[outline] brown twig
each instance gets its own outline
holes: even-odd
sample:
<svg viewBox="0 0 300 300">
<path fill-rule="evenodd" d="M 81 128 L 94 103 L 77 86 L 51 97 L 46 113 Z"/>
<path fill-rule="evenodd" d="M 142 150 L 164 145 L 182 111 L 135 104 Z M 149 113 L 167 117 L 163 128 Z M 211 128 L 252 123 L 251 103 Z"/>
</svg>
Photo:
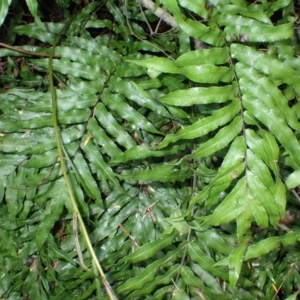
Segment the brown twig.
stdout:
<svg viewBox="0 0 300 300">
<path fill-rule="evenodd" d="M 43 57 L 50 57 L 50 55 L 49 53 L 45 53 L 41 52 L 31 51 L 23 49 L 13 46 L 0 42 L 0 46 L 1 46 L 8 49 L 18 52 L 23 53 L 29 55 Z M 54 55 L 53 57 L 58 58 L 61 56 Z"/>
<path fill-rule="evenodd" d="M 156 202 L 147 207 L 146 208 L 143 214 L 143 220 L 149 213 L 151 217 L 153 221 L 154 222 L 158 221 L 157 220 L 154 214 L 153 215 L 153 210 L 154 206 L 159 202 L 157 200 Z"/>
<path fill-rule="evenodd" d="M 178 28 L 178 25 L 174 18 L 167 12 L 160 7 L 157 7 L 155 3 L 151 0 L 137 0 L 137 2 L 149 10 L 159 18 L 169 25 L 174 28 Z"/>
<path fill-rule="evenodd" d="M 81 249 L 79 241 L 78 234 L 77 217 L 78 219 L 77 213 L 74 213 L 73 216 L 73 233 L 75 244 L 76 249 L 80 264 L 83 269 L 87 271 L 89 270 L 87 266 L 85 265 Z"/>
<path fill-rule="evenodd" d="M 119 222 L 119 226 L 126 235 L 134 244 L 137 248 L 141 248 L 140 247 L 133 237 L 131 236 L 124 226 L 120 223 Z"/>
<path fill-rule="evenodd" d="M 39 187 L 45 183 L 51 175 L 53 171 L 55 166 L 58 159 L 58 156 L 56 156 L 51 168 L 50 172 L 48 173 L 46 177 L 42 179 L 43 180 L 36 185 L 31 187 L 24 188 L 20 188 L 11 186 L 6 186 L 9 188 L 17 190 L 31 190 Z"/>
<path fill-rule="evenodd" d="M 282 281 L 279 287 L 274 291 L 276 292 L 272 299 L 272 300 L 276 299 L 276 297 L 281 289 L 284 283 L 287 279 L 294 268 L 296 264 L 296 262 L 295 262 L 291 264 L 290 268 L 285 276 Z"/>
</svg>

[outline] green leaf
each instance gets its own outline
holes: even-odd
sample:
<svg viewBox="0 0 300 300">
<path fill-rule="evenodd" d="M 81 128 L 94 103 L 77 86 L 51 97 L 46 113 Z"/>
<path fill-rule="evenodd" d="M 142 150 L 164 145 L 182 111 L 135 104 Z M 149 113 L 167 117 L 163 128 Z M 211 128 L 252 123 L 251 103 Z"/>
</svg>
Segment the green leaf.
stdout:
<svg viewBox="0 0 300 300">
<path fill-rule="evenodd" d="M 172 297 L 171 299 L 176 300 L 188 300 L 190 299 L 186 293 L 181 289 L 178 289 L 178 288 L 173 292 Z"/>
<path fill-rule="evenodd" d="M 215 65 L 219 65 L 227 63 L 229 59 L 229 49 L 227 48 L 213 48 L 209 49 L 201 49 L 193 51 L 189 51 L 183 54 L 177 58 L 175 62 L 178 67 L 182 67 L 190 65 L 195 65 L 195 61 L 198 65 L 208 64 Z"/>
<path fill-rule="evenodd" d="M 153 100 L 151 96 L 140 88 L 137 84 L 123 80 L 120 78 L 113 78 L 109 83 L 112 90 L 125 96 L 126 98 L 131 100 L 135 102 L 142 107 L 143 107 L 147 108 L 156 113 L 167 118 L 173 117 L 170 114 L 159 101 Z"/>
<path fill-rule="evenodd" d="M 237 283 L 241 271 L 243 260 L 247 245 L 247 243 L 243 242 L 236 246 L 232 251 L 229 256 L 229 270 L 230 268 L 229 274 L 229 278 L 230 286 L 233 290 L 234 289 Z"/>
<path fill-rule="evenodd" d="M 228 150 L 226 155 L 219 170 L 220 173 L 227 172 L 227 168 L 229 171 L 232 166 L 245 160 L 246 152 L 245 138 L 243 136 L 239 136 L 234 139 L 234 140 L 230 146 L 229 150 Z M 232 175 L 232 179 L 236 178 L 239 174 L 236 170 L 234 175 Z"/>
<path fill-rule="evenodd" d="M 261 101 L 257 101 L 259 100 L 253 96 L 245 95 L 243 97 L 243 102 L 246 108 L 250 110 L 254 114 L 256 118 L 269 128 L 279 141 L 286 149 L 292 157 L 296 164 L 300 166 L 300 160 L 297 154 L 300 150 L 300 146 L 298 141 L 296 137 L 292 131 L 288 126 L 281 116 L 274 110 L 268 108 L 263 105 Z M 259 106 L 259 109 L 256 108 Z"/>
<path fill-rule="evenodd" d="M 110 70 L 114 69 L 117 65 L 120 59 L 117 53 L 113 52 L 108 48 L 104 46 L 100 47 L 98 44 L 98 49 L 96 48 L 93 52 L 86 50 L 70 47 L 57 47 L 55 53 L 56 55 L 61 56 L 61 60 L 69 60 L 94 67 L 94 69 L 99 70 L 106 70 L 97 75 L 102 75 L 101 77 L 105 78 L 105 72 L 110 73 Z M 101 57 L 106 60 L 103 64 L 101 59 L 99 61 L 98 54 L 100 51 L 96 51 L 96 49 L 99 50 L 101 49 Z M 85 39 L 81 39 L 81 42 L 84 43 L 92 44 L 91 41 L 86 41 Z M 86 45 L 82 47 L 86 48 Z"/>
<path fill-rule="evenodd" d="M 245 165 L 242 161 L 238 160 L 238 161 L 229 167 L 225 169 L 220 170 L 210 183 L 209 185 L 208 185 L 193 198 L 191 199 L 190 204 L 190 208 L 194 204 L 198 202 L 199 203 L 204 200 L 208 198 L 209 198 L 211 191 L 212 188 L 216 186 L 220 186 L 227 183 L 227 184 L 224 189 L 226 189 L 231 182 L 233 180 L 239 176 L 244 170 L 245 169 Z M 219 193 L 222 191 L 218 191 Z"/>
<path fill-rule="evenodd" d="M 126 261 L 129 260 L 132 262 L 136 262 L 143 261 L 149 258 L 154 256 L 158 251 L 172 244 L 176 235 L 177 235 L 176 231 L 172 230 L 174 231 L 168 234 L 164 234 L 155 241 L 154 242 L 150 242 L 142 246 L 133 253 L 130 254 L 121 259 L 120 262 Z"/>
<path fill-rule="evenodd" d="M 273 192 L 274 199 L 277 205 L 277 208 L 279 216 L 281 219 L 284 218 L 286 209 L 287 199 L 287 192 L 286 188 L 284 184 L 279 177 L 278 179 L 277 177 L 275 188 Z"/>
<path fill-rule="evenodd" d="M 206 2 L 203 0 L 198 1 L 196 5 L 195 2 L 190 0 L 180 0 L 180 4 L 181 6 L 186 8 L 200 16 L 204 18 L 207 18 L 208 12 L 206 8 Z"/>
<path fill-rule="evenodd" d="M 134 147 L 136 144 L 134 140 L 124 129 L 113 116 L 110 112 L 108 112 L 103 103 L 98 103 L 95 110 L 95 115 L 100 124 L 104 127 L 104 129 L 116 139 L 119 144 L 123 146 L 127 149 Z"/>
<path fill-rule="evenodd" d="M 81 180 L 84 184 L 84 188 L 87 194 L 94 199 L 95 199 L 98 205 L 102 205 L 102 200 L 98 185 L 92 175 L 88 165 L 83 156 L 81 153 L 77 153 L 76 157 L 75 155 L 74 163 L 76 167 L 76 169 L 79 174 L 81 178 Z"/>
<path fill-rule="evenodd" d="M 263 10 L 262 6 L 256 5 L 258 6 L 244 6 L 244 3 L 240 2 L 242 3 L 230 4 L 222 5 L 218 6 L 218 9 L 223 12 L 236 16 L 236 15 L 240 15 L 254 19 L 267 24 L 272 25 L 271 21 L 267 15 Z M 233 19 L 232 17 L 233 21 L 235 21 L 234 17 Z"/>
<path fill-rule="evenodd" d="M 157 89 L 163 86 L 162 82 L 158 79 L 150 79 L 148 80 L 144 80 L 139 82 L 139 84 L 140 88 L 144 90 L 153 89 Z"/>
<path fill-rule="evenodd" d="M 187 222 L 184 219 L 182 212 L 181 212 L 180 208 L 177 208 L 171 213 L 170 218 L 165 218 L 164 220 L 172 225 L 180 234 L 180 235 L 187 234 L 189 231 L 189 226 Z"/>
<path fill-rule="evenodd" d="M 281 236 L 277 236 L 268 238 L 263 240 L 259 242 L 254 245 L 248 247 L 245 255 L 244 259 L 247 260 L 264 255 L 279 247 L 281 244 L 285 246 L 293 244 L 300 238 L 300 234 L 298 233 L 291 232 Z"/>
<path fill-rule="evenodd" d="M 219 67 L 212 65 L 207 64 L 203 64 L 201 65 L 192 65 L 184 66 L 180 68 L 180 73 L 185 76 L 192 81 L 199 83 L 215 84 L 220 82 L 231 83 L 234 77 L 234 73 L 232 68 L 225 67 L 221 66 Z"/>
<path fill-rule="evenodd" d="M 235 40 L 237 35 L 242 37 L 242 42 L 273 42 L 287 39 L 293 36 L 293 24 L 292 22 L 285 24 L 274 26 L 260 22 L 256 20 L 242 16 L 233 15 L 227 14 L 222 14 L 218 24 L 226 27 L 224 31 L 226 35 L 226 39 L 230 41 Z"/>
<path fill-rule="evenodd" d="M 223 103 L 233 98 L 236 98 L 237 94 L 237 89 L 232 85 L 226 85 L 228 86 L 219 87 L 197 88 L 197 87 L 184 90 L 178 90 L 161 97 L 158 100 L 163 103 L 176 106 L 188 106 L 196 104 L 222 103 Z"/>
<path fill-rule="evenodd" d="M 254 130 L 250 129 L 246 129 L 245 131 L 246 135 L 246 139 L 247 145 L 250 149 L 254 151 L 256 155 L 258 155 L 270 168 L 272 165 L 270 161 L 269 156 L 270 155 L 266 152 L 266 148 L 264 146 L 264 141 Z"/>
<path fill-rule="evenodd" d="M 183 281 L 189 286 L 195 287 L 199 287 L 204 288 L 204 285 L 201 279 L 196 276 L 195 275 L 190 268 L 186 266 L 182 266 L 181 273 Z"/>
<path fill-rule="evenodd" d="M 7 155 L 0 154 L 0 159 L 1 163 L 0 170 L 0 176 L 3 177 L 8 175 L 14 171 L 18 165 L 22 163 L 26 158 L 26 156 L 22 155 L 11 155 L 5 154 Z M 0 141 L 1 143 L 1 139 Z"/>
<path fill-rule="evenodd" d="M 240 201 L 244 203 L 244 207 L 240 214 L 236 217 L 237 230 L 237 234 L 238 242 L 240 243 L 243 241 L 244 237 L 248 231 L 251 227 L 252 223 L 252 219 L 253 217 L 251 212 L 249 208 L 249 205 L 251 205 L 251 203 L 249 203 L 247 198 L 246 195 L 242 201 Z"/>
<path fill-rule="evenodd" d="M 221 294 L 219 295 L 223 294 L 223 292 L 220 287 L 220 286 L 215 279 L 215 277 L 209 272 L 203 269 L 200 264 L 192 262 L 189 264 L 191 265 L 191 269 L 196 275 L 208 288 L 209 289 L 205 290 L 205 295 L 207 295 L 209 297 L 216 298 L 216 295 Z"/>
<path fill-rule="evenodd" d="M 170 60 L 166 58 L 162 58 L 156 57 L 155 58 L 151 58 L 146 60 L 126 60 L 129 62 L 134 63 L 138 65 L 146 67 L 150 70 L 159 71 L 157 72 L 173 73 L 175 74 L 180 73 L 180 72 L 175 63 L 175 62 Z"/>
<path fill-rule="evenodd" d="M 286 179 L 285 184 L 288 190 L 294 189 L 296 187 L 300 185 L 300 170 L 296 170 L 290 174 L 289 175 Z"/>
<path fill-rule="evenodd" d="M 232 102 L 230 105 L 226 106 L 223 108 L 216 111 L 212 116 L 201 119 L 190 126 L 182 129 L 177 134 L 167 135 L 163 141 L 159 145 L 154 148 L 156 149 L 160 149 L 167 146 L 169 143 L 173 143 L 181 139 L 192 139 L 203 136 L 216 129 L 220 126 L 224 125 L 230 121 L 240 110 L 240 104 L 237 100 Z"/>
<path fill-rule="evenodd" d="M 268 155 L 269 160 L 264 162 L 266 162 L 266 163 L 271 169 L 274 173 L 274 174 L 278 179 L 279 173 L 278 160 L 280 151 L 277 143 L 274 136 L 266 130 L 260 129 L 260 132 L 263 138 L 263 144 L 265 149 L 265 153 Z"/>
<path fill-rule="evenodd" d="M 244 64 L 238 63 L 237 66 L 237 72 L 239 76 L 243 77 L 243 79 L 248 79 L 252 81 L 250 82 L 246 81 L 248 88 L 243 89 L 243 93 L 249 93 L 258 97 L 259 98 L 264 97 L 265 100 L 264 103 L 268 108 L 278 111 L 289 125 L 294 129 L 299 130 L 300 124 L 298 120 L 295 112 L 289 107 L 288 102 L 286 98 L 277 86 L 267 77 L 261 76 L 261 74 L 254 69 Z M 244 88 L 243 84 L 240 88 Z"/>
<path fill-rule="evenodd" d="M 272 176 L 268 168 L 260 158 L 260 157 L 254 154 L 251 150 L 247 150 L 247 165 L 249 169 L 252 173 L 256 175 L 263 184 L 267 187 L 270 192 L 273 192 L 275 184 L 273 180 Z"/>
<path fill-rule="evenodd" d="M 39 27 L 44 28 L 43 24 L 41 22 L 40 18 L 38 14 L 38 4 L 37 0 L 26 0 L 26 3 L 31 13 L 35 19 L 35 20 Z"/>
<path fill-rule="evenodd" d="M 125 25 L 125 21 L 126 23 L 124 16 L 118 7 L 112 2 L 108 1 L 106 4 L 107 7 L 110 12 L 114 17 L 115 20 L 120 24 Z"/>
<path fill-rule="evenodd" d="M 66 75 L 71 74 L 74 76 L 79 77 L 90 80 L 93 80 L 98 78 L 98 73 L 102 72 L 101 71 L 100 67 L 96 65 L 92 66 L 86 64 L 74 62 L 72 62 L 65 60 L 54 59 L 53 62 L 53 70 L 61 73 Z M 30 61 L 37 67 L 41 67 L 37 69 L 43 70 L 47 70 L 49 64 L 48 59 L 37 59 Z"/>
<path fill-rule="evenodd" d="M 164 165 L 156 167 L 152 169 L 144 170 L 137 172 L 125 175 L 119 175 L 120 178 L 127 179 L 137 179 L 143 181 L 153 181 L 166 182 L 183 181 L 187 178 L 191 176 L 191 169 L 181 168 L 176 165 L 174 166 L 170 164 L 167 165 Z"/>
<path fill-rule="evenodd" d="M 85 50 L 84 54 L 89 56 L 88 62 L 92 67 L 96 63 L 105 71 L 109 72 L 118 65 L 122 57 L 122 56 L 119 52 L 114 50 L 107 46 L 100 43 L 95 40 L 89 39 L 85 39 L 81 37 L 72 36 L 72 43 L 81 49 Z M 75 52 L 75 58 L 73 59 L 78 59 L 79 62 L 83 62 L 87 59 L 85 57 L 81 57 L 77 54 L 82 52 L 78 48 L 72 48 Z M 70 51 L 69 47 L 65 48 L 57 47 L 56 49 L 60 54 L 61 49 L 68 49 L 66 54 L 61 53 L 61 55 L 65 55 L 69 60 L 68 51 Z M 93 53 L 94 55 L 90 54 Z M 97 74 L 100 75 L 102 74 Z"/>
<path fill-rule="evenodd" d="M 176 277 L 180 268 L 180 264 L 176 264 L 171 266 L 165 274 L 155 277 L 152 282 L 150 282 L 144 285 L 142 289 L 138 290 L 135 291 L 125 298 L 125 300 L 129 300 L 133 298 L 135 296 L 145 295 L 149 295 L 154 289 L 161 285 L 167 285 L 172 282 L 172 279 Z M 159 290 L 154 294 L 156 295 L 161 291 Z M 167 292 L 169 291 L 169 287 L 167 286 Z M 154 295 L 152 299 L 156 299 Z M 156 298 L 157 299 L 162 299 L 160 298 Z M 165 290 L 164 288 L 161 290 Z"/>
<path fill-rule="evenodd" d="M 100 153 L 97 149 L 91 142 L 86 143 L 88 144 L 82 145 L 82 149 L 86 154 L 91 162 L 101 171 L 101 175 L 105 178 L 110 181 L 117 190 L 122 191 L 122 189 L 120 186 L 119 182 L 116 178 L 115 175 L 112 170 L 104 161 Z"/>
<path fill-rule="evenodd" d="M 173 277 L 174 278 L 178 272 L 179 267 L 180 265 L 179 264 L 175 264 L 170 267 L 167 271 L 167 272 L 162 275 L 159 275 L 155 277 L 152 281 L 145 284 L 142 289 L 133 291 L 130 295 L 129 295 L 124 299 L 131 299 L 135 296 L 148 295 L 156 288 L 160 285 L 165 285 L 170 283 Z M 164 261 L 168 260 L 168 254 L 167 254 L 164 259 L 159 261 Z M 163 266 L 164 262 L 163 264 L 160 266 Z"/>
<path fill-rule="evenodd" d="M 188 248 L 188 252 L 192 260 L 196 262 L 206 271 L 210 273 L 214 276 L 221 278 L 222 280 L 226 280 L 228 279 L 228 275 L 226 271 L 221 268 L 215 267 L 214 266 L 214 260 L 201 250 L 199 246 L 196 242 L 191 242 Z"/>
<path fill-rule="evenodd" d="M 37 128 L 50 127 L 53 122 L 51 113 L 29 113 L 30 116 L 31 117 L 19 124 L 16 123 L 14 116 L 5 119 L 0 122 L 1 126 L 8 132 L 21 132 L 27 129 L 33 129 Z M 90 109 L 83 109 L 79 115 L 77 111 L 60 111 L 58 114 L 58 119 L 60 123 L 65 125 L 68 124 L 78 123 L 82 123 L 86 122 L 90 114 Z"/>
<path fill-rule="evenodd" d="M 38 249 L 40 249 L 47 239 L 51 229 L 52 229 L 55 223 L 59 218 L 61 214 L 66 201 L 70 200 L 65 198 L 69 197 L 60 193 L 60 196 L 55 197 L 51 199 L 47 208 L 46 209 L 46 213 L 44 217 L 36 234 L 36 241 Z M 61 187 L 64 188 L 64 186 Z"/>
<path fill-rule="evenodd" d="M 238 182 L 232 190 L 222 202 L 218 206 L 214 211 L 211 216 L 205 217 L 204 224 L 209 224 L 215 226 L 232 221 L 235 218 L 243 211 L 243 207 L 239 206 L 239 200 L 245 197 L 246 191 L 246 180 L 243 176 Z"/>
<path fill-rule="evenodd" d="M 120 157 L 113 161 L 114 163 L 121 162 L 126 162 L 131 160 L 135 160 L 142 159 L 150 157 L 162 157 L 168 155 L 175 154 L 182 150 L 186 148 L 186 143 L 182 143 L 178 145 L 175 145 L 169 149 L 158 151 L 160 150 L 154 150 L 149 146 L 144 144 L 140 145 L 138 145 L 132 148 L 125 151 L 123 157 Z"/>
<path fill-rule="evenodd" d="M 267 77 L 261 77 L 257 79 L 256 80 L 256 84 L 259 84 L 262 88 L 263 86 L 264 91 L 268 93 L 267 95 L 269 95 L 273 100 L 277 106 L 277 107 L 284 116 L 287 123 L 294 129 L 298 131 L 300 130 L 300 124 L 298 120 L 295 112 L 289 107 L 287 99 L 275 84 Z"/>
<path fill-rule="evenodd" d="M 299 293 L 300 291 L 296 291 L 298 292 L 294 293 L 290 296 L 285 299 L 286 300 L 296 300 L 298 295 L 299 295 Z"/>
<path fill-rule="evenodd" d="M 235 117 L 231 124 L 222 128 L 215 136 L 203 144 L 196 150 L 190 155 L 186 157 L 188 158 L 198 158 L 208 156 L 222 149 L 228 145 L 240 132 L 242 129 L 242 119 L 240 116 L 236 116 L 238 117 Z"/>
<path fill-rule="evenodd" d="M 225 255 L 229 255 L 232 250 L 232 249 L 231 245 L 227 244 L 227 242 L 223 239 L 221 235 L 218 234 L 217 230 L 213 229 L 209 229 L 211 230 L 201 231 L 197 231 L 196 234 L 199 240 L 205 241 L 206 246 L 210 248 L 215 250 L 216 252 L 221 253 Z M 194 227 L 195 230 L 197 230 L 197 227 Z"/>
<path fill-rule="evenodd" d="M 111 29 L 112 27 L 112 22 L 109 20 L 105 19 L 105 20 L 96 19 L 94 20 L 90 20 L 86 23 L 85 27 L 88 28 L 106 28 Z"/>
<path fill-rule="evenodd" d="M 103 149 L 101 149 L 103 153 L 107 153 L 112 159 L 117 158 L 123 157 L 123 153 L 114 142 L 110 137 L 108 137 L 104 129 L 100 127 L 98 123 L 95 118 L 92 118 L 89 122 L 87 128 L 89 131 L 94 140 Z M 87 139 L 90 137 L 88 135 Z M 87 142 L 88 140 L 84 141 Z"/>
<path fill-rule="evenodd" d="M 13 31 L 18 34 L 21 35 L 25 35 L 31 38 L 35 38 L 45 43 L 53 44 L 55 37 L 54 33 L 58 33 L 62 29 L 64 25 L 59 23 L 60 24 L 52 23 L 45 23 L 45 27 L 46 27 L 48 31 L 45 31 L 45 29 L 33 23 L 32 24 L 28 24 L 14 27 Z"/>
<path fill-rule="evenodd" d="M 58 248 L 57 244 L 56 244 L 52 235 L 49 235 L 47 240 L 49 244 L 49 245 L 57 256 L 63 259 L 72 264 L 76 264 L 75 263 L 72 258 L 67 252 L 63 251 L 62 250 Z"/>
<path fill-rule="evenodd" d="M 0 9 L 0 25 L 1 27 L 7 15 L 9 7 L 12 1 L 13 0 L 3 0 L 2 2 L 1 0 Z"/>
<path fill-rule="evenodd" d="M 173 91 L 175 91 L 181 89 L 185 89 L 185 87 L 184 83 L 180 80 L 182 76 L 178 75 L 180 76 L 168 75 L 170 76 L 166 75 L 162 78 L 162 83 L 167 87 L 170 92 Z"/>
<path fill-rule="evenodd" d="M 138 276 L 131 278 L 128 280 L 123 284 L 117 288 L 117 292 L 122 294 L 129 291 L 141 289 L 146 283 L 151 282 L 154 278 L 161 264 L 161 260 L 157 260 L 146 267 Z"/>
<path fill-rule="evenodd" d="M 76 109 L 83 109 L 88 108 L 95 105 L 98 99 L 96 95 L 90 94 L 80 94 L 68 89 L 63 90 L 57 90 L 58 104 L 58 109 L 66 111 Z M 32 100 L 33 92 L 30 98 L 30 104 L 26 106 L 26 110 L 37 112 L 42 112 L 40 111 L 48 112 L 52 112 L 51 97 L 50 91 L 47 93 L 38 93 L 36 99 Z M 24 108 L 23 111 L 24 114 Z"/>
<path fill-rule="evenodd" d="M 133 125 L 130 126 L 134 129 L 138 128 L 152 133 L 161 134 L 161 132 L 156 129 L 154 125 L 149 122 L 146 117 L 141 114 L 131 106 L 125 102 L 125 98 L 120 95 L 112 94 L 109 89 L 104 89 L 103 93 L 101 98 L 104 104 L 112 111 L 116 112 L 119 116 L 128 121 Z"/>
<path fill-rule="evenodd" d="M 258 205 L 254 205 L 251 207 L 259 209 L 260 211 L 265 210 L 268 215 L 270 223 L 274 226 L 277 226 L 277 224 L 279 220 L 277 206 L 274 200 L 274 198 L 272 194 L 268 189 L 261 181 L 258 176 L 253 173 L 249 171 L 247 171 L 247 182 L 250 189 L 250 192 L 254 199 L 255 203 Z M 267 216 L 265 216 L 263 224 L 259 224 L 263 227 L 267 227 Z M 253 211 L 252 211 L 253 214 L 255 218 L 255 215 Z"/>
<path fill-rule="evenodd" d="M 17 177 L 17 175 L 15 171 L 14 171 L 8 176 L 7 181 L 7 185 L 10 186 L 6 189 L 5 194 L 5 199 L 7 204 L 7 208 L 9 213 L 14 216 L 18 215 L 17 214 L 22 208 L 20 205 L 18 197 L 18 190 L 14 188 L 14 183 Z"/>
<path fill-rule="evenodd" d="M 300 96 L 300 88 L 298 83 L 300 79 L 300 75 L 299 75 L 290 67 L 282 63 L 276 59 L 266 55 L 261 52 L 254 49 L 248 46 L 243 45 L 239 44 L 231 44 L 231 50 L 232 56 L 236 59 L 248 65 L 251 61 L 251 66 L 260 72 L 274 77 L 274 78 L 279 79 L 288 84 L 292 86 Z"/>
<path fill-rule="evenodd" d="M 187 17 L 181 13 L 176 0 L 164 0 L 160 2 L 162 2 L 174 16 L 175 19 L 180 28 L 190 36 L 194 38 L 202 40 L 207 43 L 212 44 L 216 46 L 221 46 L 224 44 L 224 40 L 222 38 L 220 30 L 215 28 L 211 29 L 203 24 Z"/>
<path fill-rule="evenodd" d="M 1 177 L 0 180 L 0 203 L 2 203 L 5 192 L 6 179 L 3 177 Z"/>
<path fill-rule="evenodd" d="M 257 199 L 256 195 L 254 191 L 250 191 L 245 197 L 244 202 L 244 210 L 248 210 L 251 212 L 245 217 L 250 217 L 250 213 L 255 219 L 259 227 L 263 228 L 267 228 L 269 224 L 269 221 L 268 214 L 265 207 L 264 207 L 259 199 Z"/>
</svg>

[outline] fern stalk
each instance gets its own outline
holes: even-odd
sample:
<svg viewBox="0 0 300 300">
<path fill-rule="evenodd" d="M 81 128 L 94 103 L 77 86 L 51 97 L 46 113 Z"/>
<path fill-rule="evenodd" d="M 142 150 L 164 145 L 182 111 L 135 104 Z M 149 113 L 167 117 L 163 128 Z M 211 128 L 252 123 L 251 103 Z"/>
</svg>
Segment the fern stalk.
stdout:
<svg viewBox="0 0 300 300">
<path fill-rule="evenodd" d="M 82 233 L 84 237 L 86 244 L 91 256 L 93 261 L 95 264 L 105 288 L 108 295 L 111 300 L 116 300 L 117 298 L 112 289 L 106 278 L 102 268 L 99 262 L 95 253 L 86 229 L 85 225 L 78 207 L 67 171 L 67 169 L 64 160 L 64 152 L 67 157 L 67 152 L 63 150 L 63 144 L 61 140 L 58 122 L 58 112 L 57 95 L 56 90 L 54 85 L 53 72 L 53 58 L 55 53 L 55 49 L 60 40 L 61 36 L 65 34 L 76 16 L 77 15 L 73 15 L 68 21 L 63 28 L 56 37 L 52 46 L 49 58 L 48 70 L 49 76 L 49 82 L 50 90 L 52 98 L 52 108 L 53 124 L 58 153 L 60 160 L 61 168 L 68 191 L 70 197 L 74 212 L 74 217 L 78 218 Z"/>
</svg>

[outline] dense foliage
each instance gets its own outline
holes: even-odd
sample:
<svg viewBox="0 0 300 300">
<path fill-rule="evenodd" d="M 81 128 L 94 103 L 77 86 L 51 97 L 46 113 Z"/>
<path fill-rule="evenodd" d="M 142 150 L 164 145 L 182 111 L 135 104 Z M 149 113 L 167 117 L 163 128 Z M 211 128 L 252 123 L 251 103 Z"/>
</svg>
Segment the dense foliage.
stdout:
<svg viewBox="0 0 300 300">
<path fill-rule="evenodd" d="M 36 0 L 25 1 L 35 21 L 17 25 L 25 14 L 17 1 L 5 0 L 0 3 L 0 22 L 7 30 L 9 43 L 26 39 L 28 45 L 1 48 L 0 139 L 0 240 L 0 299 L 177 299 L 296 299 L 300 288 L 298 240 L 300 236 L 297 214 L 299 203 L 297 188 L 300 184 L 299 106 L 300 76 L 298 17 L 294 3 L 289 0 L 264 1 L 226 0 L 160 0 L 155 4 L 169 12 L 177 26 L 170 26 L 135 1 L 86 1 L 79 10 L 76 1 L 58 1 L 66 21 L 76 8 L 79 12 L 56 48 L 52 65 L 57 94 L 59 127 L 69 178 L 79 211 L 74 210 L 62 172 L 53 125 L 56 116 L 52 112 L 53 92 L 49 86 L 49 55 L 55 39 L 64 27 L 64 22 L 47 22 L 42 17 Z M 105 274 L 99 276 L 95 256 Z M 95 257 L 91 254 L 88 241 L 92 244 Z M 86 226 L 80 228 L 81 217 Z M 85 228 L 89 235 L 81 234 Z"/>
</svg>

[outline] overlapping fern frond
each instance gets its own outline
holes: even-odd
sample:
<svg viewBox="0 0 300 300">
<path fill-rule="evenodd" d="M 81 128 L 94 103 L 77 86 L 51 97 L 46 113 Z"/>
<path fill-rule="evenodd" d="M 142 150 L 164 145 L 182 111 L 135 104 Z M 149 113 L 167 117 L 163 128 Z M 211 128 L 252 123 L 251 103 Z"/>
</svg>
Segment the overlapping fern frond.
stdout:
<svg viewBox="0 0 300 300">
<path fill-rule="evenodd" d="M 297 177 L 300 161 L 298 97 L 300 92 L 299 62 L 295 55 L 298 48 L 294 31 L 293 3 L 288 1 L 249 3 L 245 1 L 201 1 L 196 5 L 191 1 L 162 0 L 163 4 L 179 25 L 179 30 L 147 41 L 135 38 L 130 29 L 140 36 L 146 36 L 144 29 L 137 24 L 145 17 L 133 1 L 116 6 L 113 1 L 106 1 L 108 19 L 100 20 L 95 12 L 100 3 L 92 2 L 76 18 L 60 46 L 56 48 L 53 66 L 57 88 L 59 110 L 58 117 L 70 178 L 94 248 L 112 287 L 120 299 L 232 299 L 271 299 L 276 292 L 270 282 L 279 287 L 283 280 L 282 274 L 293 274 L 293 278 L 280 286 L 286 294 L 299 286 L 299 275 L 294 268 L 299 258 L 292 247 L 300 237 L 298 232 L 281 233 L 276 228 L 279 220 L 284 218 L 289 190 L 299 185 Z M 8 58 L 8 76 L 0 78 L 1 82 L 10 87 L 0 94 L 1 124 L 1 237 L 6 246 L 1 251 L 1 297 L 15 297 L 20 294 L 41 299 L 92 299 L 97 294 L 100 300 L 107 297 L 94 271 L 83 237 L 79 231 L 79 243 L 88 272 L 82 269 L 72 221 L 72 209 L 58 161 L 52 122 L 51 100 L 47 76 L 48 58 L 35 58 L 10 50 L 1 49 L 0 56 Z M 15 27 L 15 32 L 51 44 L 63 24 L 39 23 Z M 23 46 L 24 50 L 47 54 L 50 48 Z M 280 260 L 280 246 L 292 249 L 282 264 Z M 23 56 L 22 69 L 12 60 L 16 56 Z M 265 265 L 273 263 L 274 272 L 265 270 Z M 274 259 L 269 261 L 263 254 L 270 254 Z M 265 275 L 264 280 L 257 277 L 257 272 Z M 276 21 L 274 16 L 279 13 L 283 15 Z M 92 34 L 103 28 L 97 37 Z M 201 48 L 193 47 L 200 41 Z"/>
</svg>

